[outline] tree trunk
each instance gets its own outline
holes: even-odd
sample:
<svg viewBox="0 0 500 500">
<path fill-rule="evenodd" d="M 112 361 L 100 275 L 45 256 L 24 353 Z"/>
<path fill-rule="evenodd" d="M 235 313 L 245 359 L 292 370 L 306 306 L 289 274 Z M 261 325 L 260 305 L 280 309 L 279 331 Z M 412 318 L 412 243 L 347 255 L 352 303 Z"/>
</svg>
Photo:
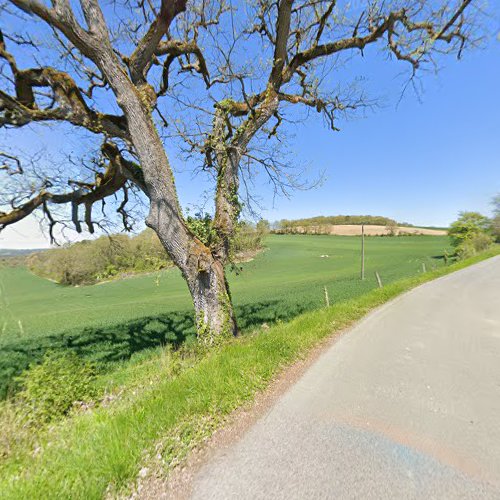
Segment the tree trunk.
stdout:
<svg viewBox="0 0 500 500">
<path fill-rule="evenodd" d="M 210 249 L 195 237 L 183 223 L 182 227 L 183 233 L 181 241 L 188 243 L 183 247 L 179 246 L 179 236 L 161 210 L 154 216 L 156 210 L 151 200 L 152 206 L 147 221 L 148 226 L 155 231 L 167 252 L 181 272 L 187 283 L 194 304 L 197 334 L 200 342 L 207 346 L 219 345 L 229 337 L 237 335 L 237 327 L 229 287 L 227 282 L 223 263 L 212 254 Z"/>
<path fill-rule="evenodd" d="M 162 143 L 151 116 L 151 104 L 148 100 L 147 85 L 139 89 L 134 87 L 124 73 L 114 57 L 109 57 L 99 65 L 103 68 L 116 97 L 118 103 L 125 115 L 131 140 L 140 162 L 150 203 L 150 210 L 145 223 L 155 231 L 174 264 L 179 268 L 188 285 L 194 304 L 198 337 L 202 343 L 208 346 L 217 345 L 237 332 L 235 319 L 228 286 L 225 277 L 223 264 L 213 256 L 210 250 L 194 236 L 185 223 L 178 199 L 172 171 Z"/>
<path fill-rule="evenodd" d="M 172 248 L 176 239 L 168 225 L 148 217 L 147 223 L 157 234 L 167 252 L 180 270 L 188 286 L 194 304 L 197 335 L 200 343 L 208 347 L 220 345 L 229 338 L 238 334 L 237 325 L 228 284 L 225 275 L 224 265 L 220 260 L 213 256 L 209 248 L 200 241 L 186 228 L 189 242 L 179 258 L 179 252 L 174 252 Z"/>
<path fill-rule="evenodd" d="M 212 257 L 208 259 L 204 259 L 189 268 L 186 279 L 192 296 L 195 310 L 198 339 L 203 345 L 210 346 L 220 345 L 225 340 L 237 334 L 237 326 L 233 309 L 229 288 L 225 277 L 223 265 Z"/>
<path fill-rule="evenodd" d="M 231 240 L 235 233 L 237 223 L 241 208 L 238 195 L 239 185 L 239 164 L 240 158 L 237 149 L 226 144 L 228 116 L 227 111 L 219 107 L 215 112 L 212 134 L 210 138 L 211 147 L 215 155 L 217 170 L 217 183 L 215 197 L 215 205 L 214 228 L 217 235 L 217 239 L 213 249 L 215 257 L 223 263 L 227 263 L 231 256 Z"/>
<path fill-rule="evenodd" d="M 215 208 L 214 227 L 218 237 L 214 250 L 218 259 L 225 263 L 231 258 L 231 241 L 236 231 L 238 219 L 241 209 L 238 195 L 239 183 L 238 171 L 239 163 L 239 159 L 237 153 L 233 150 L 229 149 L 228 151 L 218 152 L 217 157 L 218 171 L 215 201 Z"/>
</svg>

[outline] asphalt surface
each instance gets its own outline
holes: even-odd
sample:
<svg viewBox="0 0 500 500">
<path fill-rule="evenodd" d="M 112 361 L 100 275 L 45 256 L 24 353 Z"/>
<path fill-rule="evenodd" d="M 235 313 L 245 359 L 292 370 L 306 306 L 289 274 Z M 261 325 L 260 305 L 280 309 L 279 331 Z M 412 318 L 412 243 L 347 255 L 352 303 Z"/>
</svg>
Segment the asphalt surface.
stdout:
<svg viewBox="0 0 500 500">
<path fill-rule="evenodd" d="M 379 499 L 397 498 L 412 499 L 500 499 L 500 256 L 419 287 L 371 314 L 326 351 L 301 379 L 282 396 L 271 409 L 236 442 L 217 452 L 213 458 L 198 471 L 193 482 L 192 497 L 198 499 Z"/>
</svg>

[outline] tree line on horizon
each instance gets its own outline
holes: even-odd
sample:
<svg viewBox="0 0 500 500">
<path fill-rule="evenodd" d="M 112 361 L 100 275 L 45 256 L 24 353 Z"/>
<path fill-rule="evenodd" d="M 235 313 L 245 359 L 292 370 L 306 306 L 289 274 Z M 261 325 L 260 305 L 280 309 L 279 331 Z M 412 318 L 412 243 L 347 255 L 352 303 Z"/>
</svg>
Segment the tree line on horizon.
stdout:
<svg viewBox="0 0 500 500">
<path fill-rule="evenodd" d="M 300 231 L 300 229 L 320 226 L 341 225 L 379 225 L 389 227 L 394 227 L 403 225 L 410 226 L 405 223 L 401 224 L 390 218 L 382 216 L 360 215 L 337 215 L 333 216 L 320 216 L 290 220 L 286 219 L 282 219 L 273 225 L 272 232 L 277 234 L 286 233 L 292 234 Z"/>
</svg>

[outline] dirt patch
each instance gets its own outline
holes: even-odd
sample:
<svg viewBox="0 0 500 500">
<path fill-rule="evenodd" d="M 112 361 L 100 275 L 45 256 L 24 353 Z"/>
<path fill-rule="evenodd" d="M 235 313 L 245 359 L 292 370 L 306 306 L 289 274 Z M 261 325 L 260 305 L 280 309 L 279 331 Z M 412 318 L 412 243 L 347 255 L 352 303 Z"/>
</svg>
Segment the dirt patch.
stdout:
<svg viewBox="0 0 500 500">
<path fill-rule="evenodd" d="M 242 263 L 246 263 L 254 260 L 255 257 L 261 253 L 262 253 L 268 249 L 264 247 L 263 247 L 262 248 L 251 250 L 240 252 L 236 254 L 234 261 L 239 264 Z"/>
</svg>

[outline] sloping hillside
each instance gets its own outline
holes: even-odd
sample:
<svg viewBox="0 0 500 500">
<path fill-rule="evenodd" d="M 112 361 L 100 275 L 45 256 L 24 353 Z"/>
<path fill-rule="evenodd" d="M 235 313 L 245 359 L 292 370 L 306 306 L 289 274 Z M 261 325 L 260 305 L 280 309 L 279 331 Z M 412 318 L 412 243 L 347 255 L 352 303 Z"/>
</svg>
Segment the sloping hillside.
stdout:
<svg viewBox="0 0 500 500">
<path fill-rule="evenodd" d="M 278 229 L 272 232 L 279 233 L 286 233 L 291 232 L 297 234 L 325 234 L 345 236 L 350 236 L 361 235 L 362 226 L 358 224 L 340 224 L 336 225 L 330 224 L 323 224 L 319 225 L 295 226 L 291 231 Z M 369 225 L 365 225 L 364 230 L 366 235 L 373 236 L 387 235 L 391 234 L 398 235 L 418 235 L 445 236 L 448 231 L 440 229 L 432 229 L 415 227 L 399 226 Z"/>
</svg>

